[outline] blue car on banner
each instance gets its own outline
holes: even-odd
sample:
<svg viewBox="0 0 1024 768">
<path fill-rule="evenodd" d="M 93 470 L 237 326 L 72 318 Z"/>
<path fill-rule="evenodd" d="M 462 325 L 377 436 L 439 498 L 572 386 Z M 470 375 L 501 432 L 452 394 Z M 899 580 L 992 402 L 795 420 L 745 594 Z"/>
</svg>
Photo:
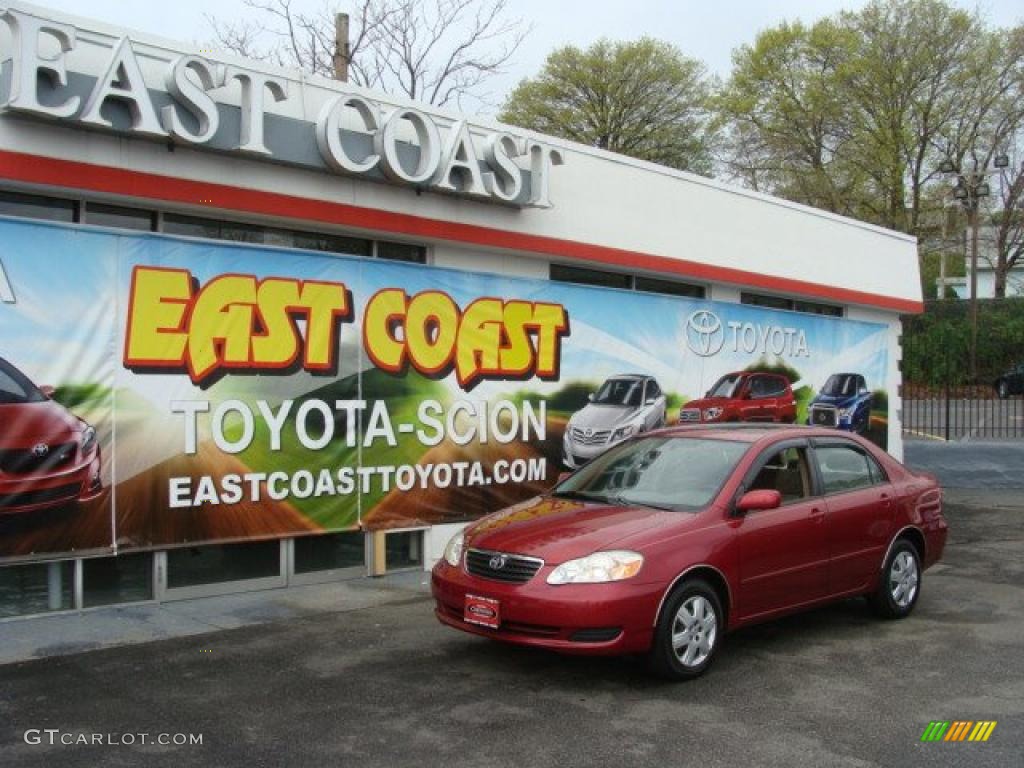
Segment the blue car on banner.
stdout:
<svg viewBox="0 0 1024 768">
<path fill-rule="evenodd" d="M 840 373 L 829 376 L 821 390 L 810 403 L 808 410 L 808 424 L 837 428 L 841 430 L 863 433 L 867 431 L 870 424 L 873 396 L 867 385 L 863 375 L 852 373 Z"/>
</svg>

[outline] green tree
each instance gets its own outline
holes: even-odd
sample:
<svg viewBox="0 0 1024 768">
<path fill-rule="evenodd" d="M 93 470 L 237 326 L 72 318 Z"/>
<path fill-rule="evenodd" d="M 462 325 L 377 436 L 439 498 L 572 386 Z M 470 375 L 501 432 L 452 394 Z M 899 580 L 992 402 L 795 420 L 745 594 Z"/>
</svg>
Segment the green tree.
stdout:
<svg viewBox="0 0 1024 768">
<path fill-rule="evenodd" d="M 727 162 L 733 173 L 754 188 L 835 212 L 856 216 L 864 181 L 855 164 L 850 163 L 850 109 L 841 91 L 838 69 L 852 58 L 856 43 L 848 32 L 833 20 L 825 19 L 810 27 L 797 23 L 785 23 L 760 33 L 752 45 L 745 45 L 734 52 L 732 76 L 714 101 L 720 118 L 726 127 Z"/>
<path fill-rule="evenodd" d="M 629 42 L 600 41 L 585 50 L 568 45 L 550 53 L 540 74 L 524 80 L 508 96 L 499 119 L 504 122 L 660 164 L 710 175 L 712 166 L 709 108 L 710 83 L 702 63 L 687 57 L 670 44 L 647 38 Z"/>
</svg>

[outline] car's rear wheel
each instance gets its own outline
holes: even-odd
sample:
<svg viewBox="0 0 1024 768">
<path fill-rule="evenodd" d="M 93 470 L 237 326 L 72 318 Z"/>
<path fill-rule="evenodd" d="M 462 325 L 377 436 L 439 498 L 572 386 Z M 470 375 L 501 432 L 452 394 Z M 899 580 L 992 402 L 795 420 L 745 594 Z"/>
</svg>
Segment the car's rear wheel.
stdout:
<svg viewBox="0 0 1024 768">
<path fill-rule="evenodd" d="M 885 563 L 878 588 L 871 598 L 872 607 L 883 618 L 900 619 L 909 615 L 916 604 L 920 592 L 921 580 L 920 556 L 915 546 L 908 539 L 898 539 Z"/>
<path fill-rule="evenodd" d="M 698 677 L 710 666 L 724 633 L 724 617 L 720 601 L 715 591 L 707 582 L 697 579 L 688 579 L 675 588 L 664 605 L 655 630 L 655 635 L 649 655 L 649 664 L 653 672 L 667 679 L 682 681 Z"/>
</svg>

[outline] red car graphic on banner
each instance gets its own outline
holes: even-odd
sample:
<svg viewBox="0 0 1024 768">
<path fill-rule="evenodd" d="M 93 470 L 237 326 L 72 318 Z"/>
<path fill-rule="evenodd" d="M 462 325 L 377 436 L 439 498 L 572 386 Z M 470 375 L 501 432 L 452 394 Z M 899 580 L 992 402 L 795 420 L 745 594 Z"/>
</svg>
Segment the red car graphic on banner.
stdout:
<svg viewBox="0 0 1024 768">
<path fill-rule="evenodd" d="M 95 429 L 49 398 L 53 391 L 37 386 L 8 361 L 0 357 L 0 514 L 28 512 L 94 498 L 102 490 L 100 452 Z"/>
</svg>

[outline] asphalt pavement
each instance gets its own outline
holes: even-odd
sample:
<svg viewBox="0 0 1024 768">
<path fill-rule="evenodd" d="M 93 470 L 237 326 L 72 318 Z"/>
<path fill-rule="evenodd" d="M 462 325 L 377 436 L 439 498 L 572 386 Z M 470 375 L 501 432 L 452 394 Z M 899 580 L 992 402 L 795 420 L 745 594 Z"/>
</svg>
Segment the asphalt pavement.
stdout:
<svg viewBox="0 0 1024 768">
<path fill-rule="evenodd" d="M 1024 745 L 1024 504 L 1006 492 L 993 504 L 984 491 L 950 495 L 951 538 L 944 562 L 926 574 L 916 612 L 904 622 L 879 622 L 858 599 L 732 634 L 707 675 L 688 684 L 653 681 L 638 660 L 573 658 L 501 645 L 441 627 L 433 618 L 431 602 L 421 594 L 353 611 L 324 613 L 225 631 L 0 666 L 0 765 L 6 766 L 379 766 L 728 766 L 1019 766 Z M 920 742 L 922 733 L 931 720 L 993 720 L 998 723 L 987 743 Z M 201 736 L 201 745 L 141 744 L 141 734 L 154 741 L 160 734 Z M 103 743 L 65 746 L 59 742 L 96 739 Z"/>
</svg>

